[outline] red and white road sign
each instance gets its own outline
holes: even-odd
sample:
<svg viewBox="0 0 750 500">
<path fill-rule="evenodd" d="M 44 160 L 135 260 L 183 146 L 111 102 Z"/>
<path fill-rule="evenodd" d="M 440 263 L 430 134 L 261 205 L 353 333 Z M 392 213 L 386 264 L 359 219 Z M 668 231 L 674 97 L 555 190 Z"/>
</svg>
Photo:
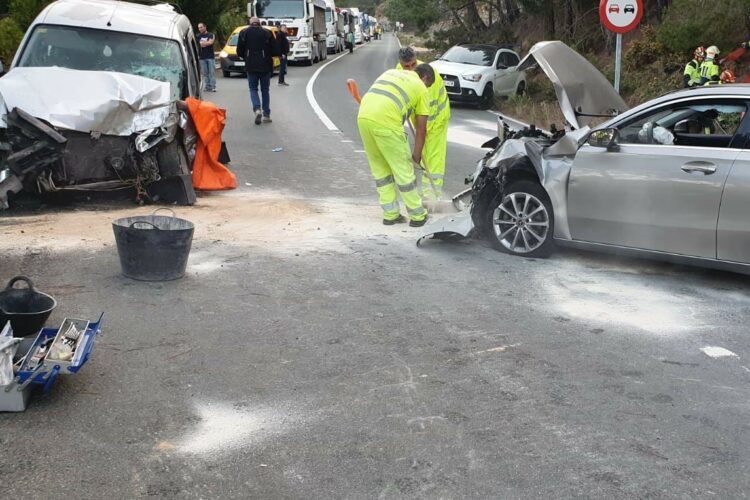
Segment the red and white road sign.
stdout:
<svg viewBox="0 0 750 500">
<path fill-rule="evenodd" d="M 642 19 L 644 9 L 643 0 L 601 0 L 599 9 L 600 19 L 606 28 L 615 33 L 626 33 L 636 28 Z"/>
</svg>

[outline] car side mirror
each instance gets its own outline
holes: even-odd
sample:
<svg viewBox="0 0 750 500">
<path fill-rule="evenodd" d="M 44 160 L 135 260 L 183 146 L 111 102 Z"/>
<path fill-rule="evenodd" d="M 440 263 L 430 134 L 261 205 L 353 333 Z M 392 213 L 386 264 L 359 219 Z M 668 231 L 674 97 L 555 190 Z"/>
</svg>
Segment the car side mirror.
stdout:
<svg viewBox="0 0 750 500">
<path fill-rule="evenodd" d="M 601 148 L 606 148 L 607 151 L 612 152 L 616 152 L 620 150 L 620 147 L 618 142 L 619 138 L 619 131 L 613 127 L 608 129 L 596 130 L 589 135 L 587 142 L 590 146 Z"/>
</svg>

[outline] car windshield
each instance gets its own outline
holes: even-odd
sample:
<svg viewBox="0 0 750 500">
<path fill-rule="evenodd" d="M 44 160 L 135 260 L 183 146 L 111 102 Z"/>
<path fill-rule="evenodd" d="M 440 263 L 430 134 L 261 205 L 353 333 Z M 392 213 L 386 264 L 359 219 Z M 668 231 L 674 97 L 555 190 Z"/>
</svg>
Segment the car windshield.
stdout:
<svg viewBox="0 0 750 500">
<path fill-rule="evenodd" d="M 55 66 L 78 70 L 122 72 L 170 83 L 172 99 L 181 99 L 184 95 L 186 72 L 179 45 L 176 41 L 129 33 L 63 26 L 37 25 L 34 30 L 19 60 L 18 67 L 50 67 Z"/>
<path fill-rule="evenodd" d="M 332 11 L 329 7 L 328 9 L 327 7 L 325 17 L 327 23 L 331 22 L 332 20 Z"/>
<path fill-rule="evenodd" d="M 238 41 L 239 33 L 236 33 L 232 35 L 227 43 L 227 45 L 232 47 L 236 46 Z"/>
<path fill-rule="evenodd" d="M 445 61 L 457 63 L 484 66 L 491 66 L 494 61 L 496 49 L 490 47 L 470 46 L 454 46 L 445 53 L 440 59 Z"/>
<path fill-rule="evenodd" d="M 290 18 L 295 19 L 304 17 L 304 0 L 260 0 L 256 5 L 256 12 L 258 17 L 265 18 Z"/>
</svg>

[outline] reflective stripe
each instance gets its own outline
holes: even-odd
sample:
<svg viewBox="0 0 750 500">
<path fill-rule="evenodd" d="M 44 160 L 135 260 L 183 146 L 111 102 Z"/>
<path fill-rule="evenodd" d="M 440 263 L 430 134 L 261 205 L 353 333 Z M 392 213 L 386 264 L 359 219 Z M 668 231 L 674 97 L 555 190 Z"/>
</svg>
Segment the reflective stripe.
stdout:
<svg viewBox="0 0 750 500">
<path fill-rule="evenodd" d="M 429 103 L 430 106 L 436 106 L 438 104 L 438 100 L 434 100 Z"/>
<path fill-rule="evenodd" d="M 429 177 L 434 180 L 442 180 L 444 179 L 444 175 L 438 174 L 431 174 L 427 172 L 424 173 Z"/>
<path fill-rule="evenodd" d="M 446 97 L 445 99 L 436 110 L 428 119 L 428 121 L 432 121 L 438 118 L 444 109 L 445 109 L 448 104 L 448 98 Z"/>
<path fill-rule="evenodd" d="M 415 209 L 407 209 L 407 213 L 410 215 L 421 215 L 426 214 L 426 209 L 422 206 L 419 207 Z"/>
<path fill-rule="evenodd" d="M 375 85 L 379 85 L 390 86 L 396 89 L 399 93 L 403 99 L 405 105 L 409 106 L 408 105 L 410 101 L 408 94 L 399 86 L 395 83 L 390 81 L 384 80 L 376 80 Z"/>
<path fill-rule="evenodd" d="M 382 207 L 384 211 L 390 211 L 399 210 L 399 206 L 398 202 L 391 202 L 393 203 L 385 204 L 381 204 L 381 208 Z"/>
<path fill-rule="evenodd" d="M 386 177 L 381 179 L 376 179 L 375 181 L 376 187 L 383 187 L 388 185 L 394 183 L 394 176 L 390 175 Z"/>
<path fill-rule="evenodd" d="M 416 181 L 417 180 L 413 181 L 408 184 L 403 185 L 397 184 L 400 191 L 402 192 L 406 192 L 414 190 L 418 186 L 416 185 Z"/>
<path fill-rule="evenodd" d="M 391 93 L 384 90 L 372 88 L 367 93 L 372 93 L 380 95 L 387 97 L 392 100 L 398 105 L 399 111 L 403 110 L 404 105 L 398 97 Z"/>
<path fill-rule="evenodd" d="M 442 97 L 446 94 L 446 90 L 444 86 L 439 89 L 439 93 L 438 98 Z"/>
</svg>

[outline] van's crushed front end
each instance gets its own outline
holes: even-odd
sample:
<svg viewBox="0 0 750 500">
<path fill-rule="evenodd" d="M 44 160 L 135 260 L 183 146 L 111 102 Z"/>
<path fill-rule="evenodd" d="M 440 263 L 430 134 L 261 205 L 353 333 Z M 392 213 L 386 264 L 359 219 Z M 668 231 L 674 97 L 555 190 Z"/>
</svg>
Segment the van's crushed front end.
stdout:
<svg viewBox="0 0 750 500">
<path fill-rule="evenodd" d="M 17 67 L 0 80 L 0 197 L 0 208 L 8 208 L 8 195 L 22 191 L 45 193 L 64 191 L 104 191 L 135 187 L 138 202 L 148 199 L 190 204 L 196 200 L 190 179 L 191 152 L 195 146 L 196 136 L 188 113 L 172 95 L 169 83 L 135 75 L 108 71 L 85 71 L 54 67 Z"/>
</svg>

